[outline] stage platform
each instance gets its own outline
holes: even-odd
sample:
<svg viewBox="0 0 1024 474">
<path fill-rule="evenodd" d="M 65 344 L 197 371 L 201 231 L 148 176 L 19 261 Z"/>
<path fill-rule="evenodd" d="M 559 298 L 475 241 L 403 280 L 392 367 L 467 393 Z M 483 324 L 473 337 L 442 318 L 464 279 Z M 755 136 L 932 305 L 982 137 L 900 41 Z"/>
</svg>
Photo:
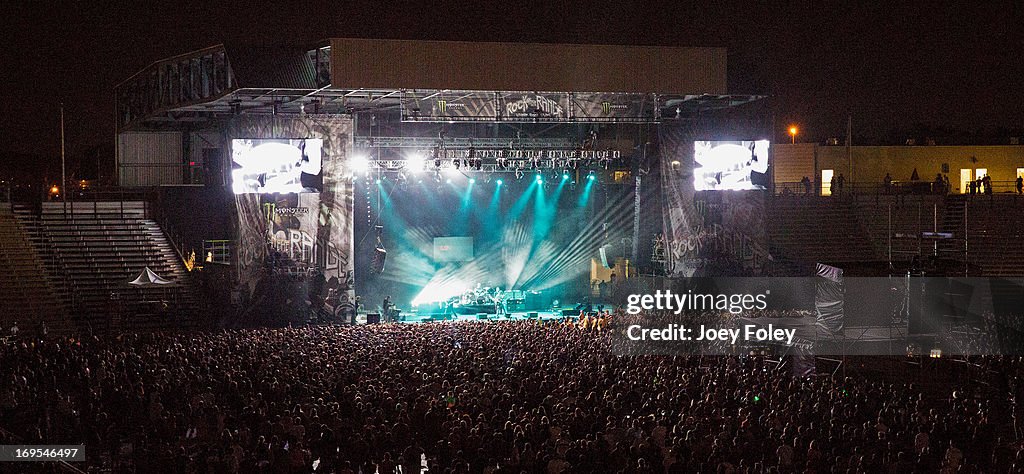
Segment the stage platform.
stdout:
<svg viewBox="0 0 1024 474">
<path fill-rule="evenodd" d="M 484 314 L 485 318 L 479 318 L 477 314 L 457 315 L 449 315 L 443 318 L 439 315 L 421 314 L 411 313 L 407 314 L 403 313 L 397 322 L 411 324 L 415 323 L 436 322 L 469 321 L 516 321 L 534 319 L 538 319 L 543 321 L 556 320 L 567 318 L 560 311 L 515 312 L 501 315 L 491 314 Z M 366 324 L 367 320 L 367 314 L 358 314 L 356 321 L 357 324 Z M 536 313 L 536 317 L 531 316 Z"/>
</svg>

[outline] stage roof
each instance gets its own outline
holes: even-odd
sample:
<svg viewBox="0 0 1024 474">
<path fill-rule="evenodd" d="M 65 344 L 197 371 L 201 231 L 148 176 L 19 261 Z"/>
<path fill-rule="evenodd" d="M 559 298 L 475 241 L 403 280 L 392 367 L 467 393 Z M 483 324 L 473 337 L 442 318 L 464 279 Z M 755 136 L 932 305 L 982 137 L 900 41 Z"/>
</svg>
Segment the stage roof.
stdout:
<svg viewBox="0 0 1024 474">
<path fill-rule="evenodd" d="M 348 114 L 366 111 L 399 111 L 404 121 L 606 122 L 656 122 L 664 118 L 683 118 L 701 111 L 733 107 L 762 97 L 725 94 L 725 49 L 634 46 L 516 43 L 483 43 L 353 39 L 334 38 L 310 47 L 259 46 L 223 44 L 157 61 L 115 87 L 118 130 L 161 127 L 243 113 L 281 113 Z"/>
<path fill-rule="evenodd" d="M 336 38 L 330 40 L 332 85 L 336 87 L 353 88 L 447 89 L 486 91 L 563 91 L 682 94 L 726 94 L 726 48 L 663 47 L 608 45 L 387 40 Z"/>
</svg>

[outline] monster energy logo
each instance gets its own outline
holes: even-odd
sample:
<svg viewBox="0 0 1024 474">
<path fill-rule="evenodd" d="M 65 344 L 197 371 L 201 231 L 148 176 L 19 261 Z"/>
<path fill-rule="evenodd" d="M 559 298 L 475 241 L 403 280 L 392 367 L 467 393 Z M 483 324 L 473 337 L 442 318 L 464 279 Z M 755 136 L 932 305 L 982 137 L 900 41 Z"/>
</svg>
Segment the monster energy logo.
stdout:
<svg viewBox="0 0 1024 474">
<path fill-rule="evenodd" d="M 457 103 L 452 103 L 444 99 L 436 101 L 437 107 L 437 116 L 444 116 L 448 115 L 449 109 L 465 108 L 467 106 L 465 104 L 456 102 Z"/>
<path fill-rule="evenodd" d="M 625 104 L 614 104 L 610 101 L 605 100 L 600 103 L 601 109 L 602 114 L 606 115 L 610 115 L 614 110 L 625 110 L 629 108 L 629 106 Z"/>
<path fill-rule="evenodd" d="M 276 211 L 276 202 L 268 202 L 263 204 L 265 213 L 265 217 L 267 221 L 273 221 L 274 216 Z"/>
<path fill-rule="evenodd" d="M 269 202 L 263 204 L 265 211 L 265 216 L 268 221 L 272 221 L 275 216 L 295 216 L 304 215 L 309 213 L 309 209 L 305 207 L 277 207 L 276 202 Z"/>
</svg>

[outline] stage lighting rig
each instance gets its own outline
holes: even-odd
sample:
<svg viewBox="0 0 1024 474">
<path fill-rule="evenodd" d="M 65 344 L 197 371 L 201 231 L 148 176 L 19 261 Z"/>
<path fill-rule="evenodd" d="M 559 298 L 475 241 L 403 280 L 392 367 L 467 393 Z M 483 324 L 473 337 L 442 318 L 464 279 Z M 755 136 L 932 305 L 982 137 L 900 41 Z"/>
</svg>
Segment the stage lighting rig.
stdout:
<svg viewBox="0 0 1024 474">
<path fill-rule="evenodd" d="M 423 170 L 425 162 L 422 156 L 419 152 L 415 152 L 408 156 L 407 161 L 406 168 L 413 173 L 417 173 Z"/>
<path fill-rule="evenodd" d="M 352 168 L 353 172 L 358 173 L 367 173 L 370 167 L 370 163 L 369 158 L 364 155 L 356 155 L 352 161 Z"/>
</svg>

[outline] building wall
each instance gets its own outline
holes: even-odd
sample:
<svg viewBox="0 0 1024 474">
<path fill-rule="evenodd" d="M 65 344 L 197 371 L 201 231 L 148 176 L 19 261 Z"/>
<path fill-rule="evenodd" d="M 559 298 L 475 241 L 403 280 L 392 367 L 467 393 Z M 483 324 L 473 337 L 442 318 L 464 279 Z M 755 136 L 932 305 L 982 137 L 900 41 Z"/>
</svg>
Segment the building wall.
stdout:
<svg viewBox="0 0 1024 474">
<path fill-rule="evenodd" d="M 937 173 L 947 175 L 954 192 L 959 192 L 961 185 L 961 169 L 986 169 L 993 182 L 1004 182 L 1008 184 L 1017 178 L 1017 168 L 1024 168 L 1024 146 L 1013 145 L 1009 146 L 853 146 L 850 152 L 853 162 L 853 177 L 846 176 L 848 181 L 858 183 L 882 183 L 887 172 L 895 182 L 909 182 L 915 168 L 921 181 L 933 181 Z M 818 174 L 824 169 L 834 169 L 836 173 L 850 174 L 846 146 L 816 146 Z M 997 191 L 1010 189 L 996 187 Z"/>
<path fill-rule="evenodd" d="M 334 88 L 441 89 L 496 91 L 593 92 L 620 92 L 686 94 L 726 94 L 726 48 L 703 48 L 562 44 L 389 40 L 333 38 L 331 42 L 331 81 Z"/>
<path fill-rule="evenodd" d="M 848 183 L 859 185 L 881 185 L 887 172 L 894 182 L 908 182 L 916 169 L 919 179 L 928 182 L 933 181 L 938 172 L 948 177 L 953 193 L 959 192 L 961 188 L 961 169 L 971 169 L 974 176 L 976 170 L 985 169 L 994 183 L 996 192 L 1010 191 L 1020 169 L 1024 169 L 1024 146 L 1018 145 L 988 146 L 852 146 L 848 151 L 846 146 L 825 146 L 814 144 L 774 144 L 772 153 L 774 180 L 777 192 L 782 192 L 784 183 L 798 182 L 804 175 L 820 180 L 822 170 L 833 170 L 835 175 L 844 174 Z M 852 175 L 848 156 L 852 156 L 853 165 Z"/>
<path fill-rule="evenodd" d="M 161 185 L 182 184 L 186 164 L 183 161 L 183 145 L 181 132 L 123 132 L 118 135 L 117 166 L 119 186 L 130 187 L 157 186 Z"/>
<path fill-rule="evenodd" d="M 771 148 L 771 156 L 770 161 L 773 165 L 773 176 L 774 182 L 779 184 L 798 183 L 806 176 L 812 180 L 815 178 L 815 168 L 816 144 L 773 144 Z"/>
</svg>

